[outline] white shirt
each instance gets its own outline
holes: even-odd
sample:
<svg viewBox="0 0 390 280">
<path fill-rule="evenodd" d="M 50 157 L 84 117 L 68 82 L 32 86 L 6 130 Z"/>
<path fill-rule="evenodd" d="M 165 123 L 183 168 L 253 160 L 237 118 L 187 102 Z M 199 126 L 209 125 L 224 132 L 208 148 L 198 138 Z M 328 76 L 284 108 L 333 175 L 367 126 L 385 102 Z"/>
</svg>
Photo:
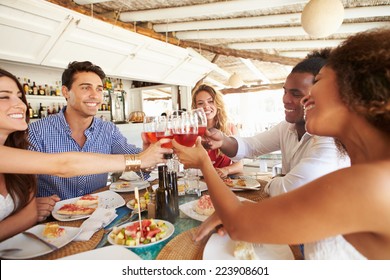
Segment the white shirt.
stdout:
<svg viewBox="0 0 390 280">
<path fill-rule="evenodd" d="M 234 136 L 238 143 L 238 150 L 234 160 L 266 154 L 280 150 L 282 155 L 282 173 L 287 175 L 280 177 L 276 177 L 271 180 L 266 187 L 266 190 L 270 196 L 275 196 L 290 191 L 326 174 L 341 168 L 350 166 L 350 159 L 346 156 L 341 156 L 334 142 L 334 138 L 316 136 L 305 133 L 299 142 L 297 132 L 294 124 L 283 121 L 270 130 L 251 137 L 242 138 Z"/>
<path fill-rule="evenodd" d="M 358 251 L 357 251 L 355 247 L 346 240 L 344 238 L 341 234 L 337 236 L 328 238 L 311 243 L 306 243 L 304 247 L 305 253 L 305 259 L 316 260 L 363 260 L 368 259 Z"/>
<path fill-rule="evenodd" d="M 10 194 L 7 194 L 5 198 L 3 195 L 0 195 L 0 221 L 4 220 L 7 217 L 14 211 L 14 202 Z"/>
</svg>

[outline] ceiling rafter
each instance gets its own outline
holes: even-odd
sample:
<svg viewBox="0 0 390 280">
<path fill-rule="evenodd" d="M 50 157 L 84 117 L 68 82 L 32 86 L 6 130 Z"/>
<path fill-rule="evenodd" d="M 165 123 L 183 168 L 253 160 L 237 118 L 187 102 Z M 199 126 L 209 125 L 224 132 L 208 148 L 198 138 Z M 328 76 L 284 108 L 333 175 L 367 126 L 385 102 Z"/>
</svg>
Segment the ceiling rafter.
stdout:
<svg viewBox="0 0 390 280">
<path fill-rule="evenodd" d="M 94 13 L 93 17 L 134 32 L 162 41 L 185 48 L 190 47 L 195 49 L 199 49 L 210 52 L 215 54 L 245 58 L 282 64 L 289 65 L 294 65 L 301 60 L 300 59 L 285 57 L 266 53 L 258 51 L 254 52 L 249 51 L 235 50 L 227 48 L 212 46 L 205 44 L 177 39 L 171 36 L 167 36 L 155 32 L 154 30 L 143 27 L 137 26 L 132 23 L 125 23 L 101 16 Z M 74 10 L 83 14 L 91 16 L 91 11 L 88 6 L 82 6 L 76 5 L 73 1 L 61 0 L 47 0 L 49 2 Z"/>
</svg>

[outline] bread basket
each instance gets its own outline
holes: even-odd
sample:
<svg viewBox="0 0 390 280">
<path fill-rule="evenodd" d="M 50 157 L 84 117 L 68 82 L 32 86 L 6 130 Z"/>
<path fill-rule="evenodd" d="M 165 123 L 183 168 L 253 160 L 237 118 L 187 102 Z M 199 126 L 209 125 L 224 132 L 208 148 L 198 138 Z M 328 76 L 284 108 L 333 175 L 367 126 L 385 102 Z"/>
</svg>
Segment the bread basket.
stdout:
<svg viewBox="0 0 390 280">
<path fill-rule="evenodd" d="M 130 122 L 135 123 L 142 123 L 144 121 L 145 113 L 141 111 L 135 111 L 131 113 L 130 112 L 129 120 Z"/>
</svg>

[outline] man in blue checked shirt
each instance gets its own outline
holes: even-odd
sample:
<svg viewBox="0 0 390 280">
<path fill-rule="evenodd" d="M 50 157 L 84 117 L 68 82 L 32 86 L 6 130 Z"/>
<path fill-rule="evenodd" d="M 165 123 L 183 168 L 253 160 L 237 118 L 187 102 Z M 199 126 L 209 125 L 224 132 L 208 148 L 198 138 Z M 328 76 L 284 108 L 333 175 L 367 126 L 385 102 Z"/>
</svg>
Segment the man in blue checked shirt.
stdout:
<svg viewBox="0 0 390 280">
<path fill-rule="evenodd" d="M 114 124 L 95 117 L 103 99 L 103 81 L 106 75 L 101 68 L 88 61 L 70 63 L 62 75 L 62 93 L 68 104 L 57 114 L 46 117 L 29 125 L 29 133 L 30 149 L 41 152 L 54 153 L 73 151 L 113 154 L 137 154 L 143 150 L 129 143 Z M 44 220 L 51 212 L 56 202 L 60 200 L 76 197 L 91 193 L 100 188 L 106 186 L 108 173 L 95 175 L 79 176 L 68 178 L 46 175 L 38 175 L 38 197 L 37 201 L 40 220 Z"/>
</svg>

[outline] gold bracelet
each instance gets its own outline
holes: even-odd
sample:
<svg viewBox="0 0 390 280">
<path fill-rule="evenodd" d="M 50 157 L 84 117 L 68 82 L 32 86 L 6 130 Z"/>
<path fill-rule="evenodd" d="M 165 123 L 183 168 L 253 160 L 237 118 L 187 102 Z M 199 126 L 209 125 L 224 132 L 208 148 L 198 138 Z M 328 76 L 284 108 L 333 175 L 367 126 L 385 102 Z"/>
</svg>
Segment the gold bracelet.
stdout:
<svg viewBox="0 0 390 280">
<path fill-rule="evenodd" d="M 125 163 L 125 171 L 139 171 L 141 168 L 141 159 L 140 159 L 138 154 L 126 154 L 124 155 Z"/>
</svg>

